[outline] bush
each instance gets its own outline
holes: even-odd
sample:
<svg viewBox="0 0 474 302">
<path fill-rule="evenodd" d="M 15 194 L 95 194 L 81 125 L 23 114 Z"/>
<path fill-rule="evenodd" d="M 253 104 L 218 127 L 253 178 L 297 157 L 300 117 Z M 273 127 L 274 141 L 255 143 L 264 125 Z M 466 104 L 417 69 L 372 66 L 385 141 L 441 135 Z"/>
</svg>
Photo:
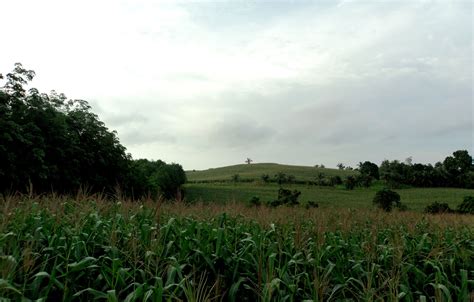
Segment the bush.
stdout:
<svg viewBox="0 0 474 302">
<path fill-rule="evenodd" d="M 292 184 L 296 182 L 296 177 L 293 175 L 288 175 L 287 180 L 288 183 Z"/>
<path fill-rule="evenodd" d="M 287 178 L 286 174 L 282 172 L 277 172 L 279 173 L 275 174 L 275 181 L 280 185 L 281 185 L 286 182 L 287 182 Z"/>
<path fill-rule="evenodd" d="M 401 207 L 400 199 L 400 195 L 397 193 L 388 189 L 385 188 L 377 192 L 373 200 L 373 204 L 387 212 L 391 212 L 393 205 L 394 205 L 399 208 Z"/>
<path fill-rule="evenodd" d="M 449 207 L 448 203 L 435 202 L 425 207 L 424 212 L 427 213 L 433 214 L 446 213 L 450 213 L 455 212 Z"/>
<path fill-rule="evenodd" d="M 345 188 L 349 190 L 353 190 L 355 187 L 357 182 L 354 176 L 348 176 L 345 180 L 344 182 Z"/>
<path fill-rule="evenodd" d="M 341 177 L 339 176 L 331 176 L 329 180 L 329 184 L 332 186 L 341 185 L 343 183 Z"/>
<path fill-rule="evenodd" d="M 463 202 L 458 206 L 457 211 L 458 213 L 465 214 L 474 214 L 474 197 L 472 196 L 466 196 L 465 198 L 464 196 Z"/>
<path fill-rule="evenodd" d="M 278 192 L 278 199 L 270 202 L 267 204 L 271 207 L 277 207 L 281 205 L 285 205 L 292 206 L 299 205 L 299 203 L 298 199 L 301 194 L 301 192 L 296 190 L 291 191 L 291 190 L 280 188 Z"/>
<path fill-rule="evenodd" d="M 254 196 L 249 200 L 248 204 L 249 206 L 253 206 L 257 207 L 261 206 L 261 202 L 259 197 L 258 196 Z"/>
<path fill-rule="evenodd" d="M 357 176 L 356 181 L 359 186 L 367 188 L 370 187 L 373 181 L 373 177 L 369 175 L 365 174 L 361 174 Z"/>
<path fill-rule="evenodd" d="M 235 174 L 231 176 L 231 180 L 235 183 L 240 181 L 240 176 L 239 174 Z"/>
<path fill-rule="evenodd" d="M 319 207 L 318 203 L 317 203 L 313 201 L 308 201 L 305 207 L 306 207 L 306 209 L 314 208 L 318 208 Z"/>
<path fill-rule="evenodd" d="M 261 175 L 261 179 L 264 183 L 268 183 L 270 180 L 270 176 L 267 174 L 263 174 Z"/>
</svg>

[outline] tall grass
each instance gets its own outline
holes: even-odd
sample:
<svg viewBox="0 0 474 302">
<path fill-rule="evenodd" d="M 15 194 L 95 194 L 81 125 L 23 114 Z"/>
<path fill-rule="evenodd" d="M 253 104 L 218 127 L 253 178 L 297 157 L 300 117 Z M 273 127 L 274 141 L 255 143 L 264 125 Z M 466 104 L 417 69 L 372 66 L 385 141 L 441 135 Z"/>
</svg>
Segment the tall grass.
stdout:
<svg viewBox="0 0 474 302">
<path fill-rule="evenodd" d="M 342 210 L 287 208 L 249 208 L 240 204 L 194 205 L 126 201 L 111 203 L 96 197 L 79 196 L 75 199 L 56 197 L 14 197 L 1 201 L 0 216 L 0 297 L 13 300 L 74 301 L 100 299 L 111 301 L 212 301 L 333 301 L 342 300 L 365 301 L 468 301 L 470 292 L 474 291 L 474 218 L 470 216 L 446 215 L 432 216 L 415 213 L 387 213 L 365 210 Z"/>
</svg>

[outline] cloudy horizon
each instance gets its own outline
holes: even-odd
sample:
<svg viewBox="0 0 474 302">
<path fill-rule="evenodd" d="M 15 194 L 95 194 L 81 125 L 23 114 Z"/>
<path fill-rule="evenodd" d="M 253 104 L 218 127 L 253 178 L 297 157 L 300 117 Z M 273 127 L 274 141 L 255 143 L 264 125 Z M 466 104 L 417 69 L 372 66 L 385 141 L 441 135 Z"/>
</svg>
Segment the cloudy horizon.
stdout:
<svg viewBox="0 0 474 302">
<path fill-rule="evenodd" d="M 473 4 L 469 1 L 204 1 L 99 1 L 19 0 L 4 3 L 0 12 L 3 28 L 0 73 L 8 73 L 17 61 L 38 74 L 30 85 L 45 93 L 53 89 L 71 98 L 87 100 L 108 128 L 117 131 L 121 142 L 135 158 L 159 159 L 182 164 L 185 169 L 202 169 L 242 163 L 248 156 L 256 162 L 309 165 L 322 164 L 334 168 L 338 162 L 353 166 L 365 159 L 379 164 L 384 159 L 404 159 L 411 156 L 414 162 L 436 163 L 460 148 L 473 152 Z"/>
</svg>

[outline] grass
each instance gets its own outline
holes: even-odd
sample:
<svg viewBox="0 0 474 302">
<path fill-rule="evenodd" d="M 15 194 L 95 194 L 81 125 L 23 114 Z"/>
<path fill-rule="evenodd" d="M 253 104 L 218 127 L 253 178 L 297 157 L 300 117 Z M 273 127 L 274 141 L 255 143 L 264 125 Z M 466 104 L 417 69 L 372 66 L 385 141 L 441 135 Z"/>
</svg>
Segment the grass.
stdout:
<svg viewBox="0 0 474 302">
<path fill-rule="evenodd" d="M 241 203 L 197 204 L 122 201 L 114 203 L 95 197 L 79 197 L 75 199 L 44 196 L 40 198 L 16 197 L 2 200 L 0 210 L 0 297 L 16 301 L 41 300 L 62 301 L 102 300 L 115 301 L 399 301 L 417 301 L 427 299 L 439 301 L 467 301 L 474 286 L 474 217 L 449 214 L 435 216 L 412 212 L 388 214 L 375 210 L 279 208 L 248 208 Z"/>
<path fill-rule="evenodd" d="M 317 168 L 306 166 L 283 165 L 272 163 L 262 163 L 260 164 L 245 164 L 216 168 L 200 171 L 186 171 L 187 178 L 189 182 L 203 182 L 226 181 L 230 181 L 233 175 L 238 174 L 243 181 L 248 180 L 259 180 L 263 174 L 268 174 L 272 179 L 277 173 L 282 172 L 288 175 L 293 175 L 297 180 L 306 181 L 314 181 L 320 172 L 329 177 L 339 175 L 340 177 L 344 177 L 358 173 L 353 171 L 323 168 Z"/>
<path fill-rule="evenodd" d="M 198 183 L 186 185 L 186 200 L 191 201 L 226 202 L 232 201 L 241 202 L 246 202 L 254 196 L 258 196 L 264 202 L 276 199 L 279 186 L 272 183 L 266 184 L 258 181 L 249 183 Z M 377 190 L 381 189 L 384 186 L 380 183 L 368 188 L 357 188 L 353 190 L 346 190 L 342 186 L 336 187 L 322 187 L 311 185 L 284 185 L 285 188 L 296 189 L 302 192 L 300 200 L 303 204 L 309 201 L 314 201 L 318 203 L 320 207 L 327 208 L 358 208 L 367 209 L 372 207 L 372 200 Z M 408 188 L 396 190 L 401 196 L 401 201 L 407 205 L 409 210 L 422 211 L 428 205 L 436 201 L 448 202 L 453 209 L 462 202 L 464 196 L 474 196 L 474 190 L 453 188 Z"/>
</svg>

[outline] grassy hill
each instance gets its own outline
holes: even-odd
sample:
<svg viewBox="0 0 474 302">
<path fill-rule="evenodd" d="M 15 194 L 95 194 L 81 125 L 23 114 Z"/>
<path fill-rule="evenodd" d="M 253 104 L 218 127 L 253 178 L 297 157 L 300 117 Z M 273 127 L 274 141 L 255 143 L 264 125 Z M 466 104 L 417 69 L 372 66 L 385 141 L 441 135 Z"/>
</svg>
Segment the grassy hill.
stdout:
<svg viewBox="0 0 474 302">
<path fill-rule="evenodd" d="M 187 178 L 189 182 L 210 182 L 214 181 L 218 182 L 225 181 L 230 181 L 232 176 L 236 174 L 239 174 L 241 180 L 258 180 L 263 174 L 267 174 L 272 178 L 279 172 L 294 176 L 298 181 L 314 181 L 317 176 L 322 173 L 326 176 L 333 176 L 338 175 L 343 178 L 349 175 L 353 175 L 357 173 L 356 171 L 341 170 L 335 169 L 308 167 L 310 166 L 283 165 L 274 163 L 258 163 L 256 164 L 242 164 L 198 171 L 186 171 Z"/>
<path fill-rule="evenodd" d="M 275 183 L 265 183 L 260 181 L 262 174 L 267 174 L 272 178 L 279 172 L 294 176 L 299 184 L 283 184 L 285 188 L 301 191 L 300 202 L 305 205 L 308 201 L 317 202 L 321 208 L 373 208 L 372 200 L 378 190 L 382 189 L 385 185 L 382 181 L 377 181 L 369 188 L 362 188 L 358 187 L 354 190 L 347 190 L 341 185 L 334 187 L 323 187 L 303 182 L 316 180 L 317 176 L 322 173 L 327 177 L 338 175 L 342 178 L 359 173 L 355 171 L 288 165 L 283 165 L 272 163 L 262 163 L 260 164 L 243 164 L 198 171 L 187 171 L 188 184 L 185 185 L 186 195 L 186 200 L 192 202 L 200 201 L 217 203 L 238 202 L 246 202 L 254 196 L 258 196 L 262 202 L 267 202 L 277 198 L 279 185 Z M 453 209 L 461 202 L 464 196 L 474 196 L 474 190 L 454 188 L 406 188 L 397 190 L 401 197 L 401 201 L 408 206 L 410 210 L 421 212 L 428 205 L 435 201 L 448 202 Z M 236 183 L 231 182 L 232 176 L 239 173 L 240 181 Z"/>
</svg>

